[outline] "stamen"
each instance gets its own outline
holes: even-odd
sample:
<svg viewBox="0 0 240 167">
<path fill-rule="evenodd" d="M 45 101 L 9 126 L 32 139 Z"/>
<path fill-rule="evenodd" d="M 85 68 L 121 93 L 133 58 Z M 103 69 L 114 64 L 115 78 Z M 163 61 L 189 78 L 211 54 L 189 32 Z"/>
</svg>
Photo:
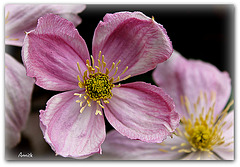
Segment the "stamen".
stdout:
<svg viewBox="0 0 240 167">
<path fill-rule="evenodd" d="M 103 70 L 106 66 L 106 62 L 103 62 Z"/>
<path fill-rule="evenodd" d="M 5 18 L 5 24 L 9 23 L 8 22 L 9 12 L 8 10 L 6 17 Z"/>
<path fill-rule="evenodd" d="M 89 98 L 87 101 L 89 107 L 91 107 L 91 100 Z"/>
<path fill-rule="evenodd" d="M 97 103 L 98 103 L 100 107 L 104 108 L 104 107 L 98 99 Z"/>
<path fill-rule="evenodd" d="M 115 72 L 111 77 L 115 76 L 118 70 L 118 68 L 117 66 Z"/>
<path fill-rule="evenodd" d="M 81 88 L 84 88 L 84 86 L 82 82 L 78 82 L 78 86 Z"/>
<path fill-rule="evenodd" d="M 109 73 L 114 69 L 115 65 L 115 63 L 113 62 L 110 70 Z"/>
<path fill-rule="evenodd" d="M 86 107 L 87 105 L 87 103 L 80 109 L 80 112 L 81 114 Z"/>
<path fill-rule="evenodd" d="M 120 82 L 118 85 L 114 85 L 114 87 L 120 87 L 121 86 Z"/>
<path fill-rule="evenodd" d="M 108 75 L 109 73 L 109 69 L 107 67 L 106 70 L 105 74 Z"/>
<path fill-rule="evenodd" d="M 85 71 L 84 74 L 83 79 L 86 80 L 88 79 L 87 75 L 87 71 Z"/>
<path fill-rule="evenodd" d="M 127 65 L 123 72 L 118 76 L 120 76 L 126 72 L 128 68 L 128 67 Z"/>
<path fill-rule="evenodd" d="M 114 79 L 114 78 L 113 76 L 110 80 L 110 83 L 113 83 Z"/>
<path fill-rule="evenodd" d="M 198 106 L 200 102 L 200 96 L 198 96 L 197 103 Z"/>
<path fill-rule="evenodd" d="M 208 105 L 208 101 L 206 92 L 204 92 L 204 94 L 205 104 Z"/>
<path fill-rule="evenodd" d="M 16 38 L 9 38 L 9 40 L 14 41 L 18 41 L 20 39 Z"/>
<path fill-rule="evenodd" d="M 198 111 L 197 108 L 197 103 L 194 103 L 194 109 L 195 115 Z"/>
<path fill-rule="evenodd" d="M 112 81 L 114 82 L 112 83 L 120 81 L 120 76 L 118 76 L 116 80 Z"/>
<path fill-rule="evenodd" d="M 92 72 L 92 67 L 87 64 L 86 65 L 88 68 L 89 74 L 93 73 Z"/>
<path fill-rule="evenodd" d="M 92 65 L 93 68 L 94 66 L 94 59 L 92 55 L 89 57 L 91 57 Z"/>
<path fill-rule="evenodd" d="M 98 108 L 101 106 L 97 105 L 97 109 L 96 110 L 95 115 L 99 115 L 97 114 L 102 115 L 101 108 Z"/>
<path fill-rule="evenodd" d="M 189 153 L 191 152 L 191 150 L 185 149 L 181 149 L 177 151 L 180 153 L 182 152 Z"/>
<path fill-rule="evenodd" d="M 190 109 L 189 106 L 190 108 L 190 103 L 187 97 L 185 96 L 184 95 L 185 101 L 185 106 L 188 113 L 189 115 L 190 111 Z"/>
<path fill-rule="evenodd" d="M 169 151 L 162 149 L 159 148 L 158 150 L 162 152 L 166 152 L 167 153 Z"/>
<path fill-rule="evenodd" d="M 182 105 L 184 106 L 184 100 L 182 95 L 180 95 L 180 100 Z"/>
<path fill-rule="evenodd" d="M 120 64 L 121 60 L 120 59 L 116 65 L 117 66 Z"/>
<path fill-rule="evenodd" d="M 178 129 L 180 128 L 177 128 L 176 131 L 177 132 L 179 136 L 183 136 L 182 132 Z"/>
<path fill-rule="evenodd" d="M 100 68 L 97 66 L 94 67 L 97 68 L 98 74 L 100 72 Z"/>
<path fill-rule="evenodd" d="M 102 69 L 101 61 L 98 59 L 98 63 L 99 69 Z"/>
<path fill-rule="evenodd" d="M 187 143 L 181 143 L 182 148 L 183 147 L 187 145 Z"/>
<path fill-rule="evenodd" d="M 154 21 L 154 16 L 152 16 L 152 21 Z"/>
<path fill-rule="evenodd" d="M 102 61 L 103 69 L 106 67 L 106 63 L 104 61 L 104 55 L 102 55 Z"/>
<path fill-rule="evenodd" d="M 122 79 L 122 80 L 126 80 L 132 76 L 130 75 L 127 76 Z"/>
<path fill-rule="evenodd" d="M 112 91 L 111 93 L 112 88 L 121 86 L 120 84 L 116 85 L 112 84 L 115 82 L 121 81 L 120 76 L 124 74 L 128 69 L 128 66 L 124 69 L 120 75 L 114 80 L 114 77 L 118 72 L 119 67 L 118 66 L 121 61 L 120 59 L 116 64 L 113 61 L 111 68 L 106 68 L 107 64 L 104 60 L 105 56 L 101 54 L 100 50 L 97 61 L 98 67 L 96 64 L 93 56 L 91 54 L 90 59 L 86 59 L 86 64 L 87 70 L 85 70 L 83 74 L 78 61 L 77 64 L 78 70 L 80 74 L 76 76 L 78 80 L 78 85 L 80 88 L 84 88 L 85 90 L 83 94 L 75 93 L 73 94 L 80 97 L 82 99 L 76 100 L 76 103 L 79 103 L 81 108 L 79 113 L 82 113 L 84 109 L 88 106 L 89 107 L 91 107 L 93 101 L 97 103 L 97 108 L 95 114 L 98 115 L 102 115 L 101 110 L 101 109 L 105 107 L 101 104 L 104 102 L 105 103 L 109 103 L 109 99 L 113 96 Z M 112 76 L 108 76 L 114 68 L 115 68 L 115 72 Z M 125 76 L 122 80 L 124 80 L 130 77 L 132 75 Z"/>
<path fill-rule="evenodd" d="M 80 103 L 81 101 L 80 100 L 76 100 L 76 103 Z"/>
<path fill-rule="evenodd" d="M 100 59 L 101 55 L 101 51 L 99 51 L 98 59 Z"/>
<path fill-rule="evenodd" d="M 81 82 L 80 76 L 78 75 L 77 77 L 79 82 Z"/>
<path fill-rule="evenodd" d="M 109 101 L 107 100 L 103 100 L 104 103 L 109 103 Z"/>
<path fill-rule="evenodd" d="M 169 149 L 174 150 L 178 148 L 178 146 L 173 146 Z"/>
<path fill-rule="evenodd" d="M 102 115 L 102 112 L 100 110 L 96 110 L 95 115 L 99 115 L 97 114 Z"/>
<path fill-rule="evenodd" d="M 222 113 L 224 113 L 228 111 L 229 111 L 230 107 L 234 104 L 234 100 L 231 100 L 223 111 Z"/>
</svg>

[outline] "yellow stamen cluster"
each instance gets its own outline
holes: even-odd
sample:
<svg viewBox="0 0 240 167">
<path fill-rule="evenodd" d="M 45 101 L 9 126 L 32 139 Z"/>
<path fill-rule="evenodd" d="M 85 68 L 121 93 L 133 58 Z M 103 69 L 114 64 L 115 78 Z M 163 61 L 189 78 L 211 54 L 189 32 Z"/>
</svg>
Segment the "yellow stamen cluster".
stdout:
<svg viewBox="0 0 240 167">
<path fill-rule="evenodd" d="M 100 50 L 98 57 L 97 64 L 99 65 L 95 65 L 95 62 L 93 56 L 91 56 L 91 65 L 90 66 L 90 62 L 87 58 L 86 63 L 86 65 L 88 69 L 82 74 L 80 66 L 78 62 L 77 61 L 77 65 L 80 75 L 77 76 L 79 83 L 78 81 L 78 86 L 85 89 L 85 91 L 83 94 L 75 93 L 74 95 L 78 96 L 82 99 L 80 100 L 75 101 L 80 104 L 81 110 L 80 108 L 80 113 L 82 113 L 84 109 L 88 106 L 90 107 L 91 106 L 91 102 L 94 101 L 98 103 L 97 108 L 95 114 L 98 115 L 102 115 L 101 108 L 105 108 L 104 107 L 101 102 L 108 103 L 109 103 L 109 100 L 113 95 L 111 91 L 113 87 L 120 87 L 120 84 L 116 85 L 113 84 L 122 80 L 124 80 L 130 77 L 131 75 L 126 76 L 122 79 L 119 78 L 127 71 L 128 67 L 128 65 L 125 69 L 118 77 L 114 78 L 114 77 L 117 73 L 118 69 L 118 65 L 119 65 L 121 61 L 120 59 L 116 65 L 113 61 L 111 68 L 110 69 L 106 68 L 106 63 L 104 60 L 104 55 L 101 55 L 101 51 Z M 115 72 L 113 73 L 114 68 Z M 110 75 L 111 72 L 111 77 Z"/>
<path fill-rule="evenodd" d="M 213 147 L 225 144 L 225 145 L 229 145 L 231 143 L 225 143 L 224 137 L 222 135 L 222 127 L 227 123 L 223 121 L 227 114 L 229 109 L 233 104 L 233 100 L 231 101 L 220 115 L 214 116 L 214 108 L 216 100 L 216 94 L 213 92 L 211 93 L 210 104 L 208 104 L 209 101 L 206 93 L 200 92 L 200 96 L 198 98 L 196 103 L 194 103 L 192 107 L 189 100 L 186 96 L 181 96 L 181 102 L 184 107 L 189 115 L 189 118 L 187 119 L 184 117 L 181 118 L 181 122 L 183 126 L 185 131 L 180 131 L 177 127 L 176 133 L 177 135 L 186 139 L 191 146 L 190 149 L 188 143 L 182 143 L 178 146 L 172 146 L 170 150 L 176 150 L 176 148 L 178 152 L 183 152 L 188 153 L 195 152 L 199 150 L 202 151 L 206 151 L 212 154 Z"/>
</svg>

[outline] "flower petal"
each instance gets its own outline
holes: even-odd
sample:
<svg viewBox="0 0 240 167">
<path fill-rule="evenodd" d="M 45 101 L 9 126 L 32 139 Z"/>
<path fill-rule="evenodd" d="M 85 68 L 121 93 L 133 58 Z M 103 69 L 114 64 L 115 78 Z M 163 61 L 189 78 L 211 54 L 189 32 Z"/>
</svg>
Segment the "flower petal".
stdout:
<svg viewBox="0 0 240 167">
<path fill-rule="evenodd" d="M 13 58 L 9 55 L 5 53 L 5 124 L 6 136 L 5 134 L 6 140 L 6 146 L 11 147 L 15 146 L 20 140 L 20 133 L 26 123 L 30 110 L 31 101 L 31 97 L 34 84 L 34 80 L 31 78 L 26 76 L 26 72 L 24 66 L 18 62 Z"/>
<path fill-rule="evenodd" d="M 119 132 L 123 135 L 131 139 L 139 139 L 143 141 L 150 142 L 161 142 L 169 135 L 175 130 L 179 123 L 179 115 L 175 111 L 174 103 L 170 97 L 159 88 L 150 84 L 147 84 L 143 82 L 136 82 L 134 83 L 124 84 L 119 88 L 115 88 L 112 90 L 113 96 L 109 101 L 109 104 L 103 104 L 106 106 L 104 110 L 106 117 L 112 126 Z"/>
<path fill-rule="evenodd" d="M 103 153 L 102 155 L 93 155 L 92 159 L 101 160 L 177 160 L 185 154 L 186 153 L 180 153 L 176 151 L 171 150 L 172 145 L 165 144 L 165 141 L 173 140 L 172 144 L 179 145 L 180 145 L 182 141 L 180 137 L 174 136 L 171 138 L 166 139 L 164 142 L 159 144 L 155 143 L 148 143 L 137 140 L 132 140 L 126 137 L 127 136 L 122 136 L 121 134 L 114 130 L 107 133 L 107 137 L 102 145 Z"/>
<path fill-rule="evenodd" d="M 60 91 L 68 90 L 72 90 L 78 88 L 78 82 L 77 75 L 79 74 L 77 64 L 78 61 L 83 72 L 87 69 L 85 63 L 89 56 L 88 50 L 85 42 L 79 34 L 77 30 L 72 23 L 56 15 L 52 14 L 48 14 L 43 17 L 39 19 L 37 28 L 33 31 L 27 33 L 24 43 L 22 53 L 23 61 L 27 70 L 27 75 L 36 78 L 36 84 L 46 89 Z"/>
<path fill-rule="evenodd" d="M 234 111 L 230 111 L 222 123 L 224 123 L 224 127 L 223 125 L 222 130 L 223 134 L 222 137 L 224 137 L 224 144 L 217 146 L 212 150 L 219 155 L 219 156 L 225 160 L 234 160 Z"/>
<path fill-rule="evenodd" d="M 198 151 L 194 152 L 191 153 L 187 154 L 185 154 L 187 155 L 180 160 L 220 160 L 219 157 L 218 157 L 215 155 L 206 151 Z"/>
<path fill-rule="evenodd" d="M 167 35 L 166 31 L 163 26 L 157 23 L 153 20 L 140 12 L 121 12 L 117 13 L 111 14 L 106 14 L 102 21 L 98 25 L 95 31 L 93 39 L 93 55 L 96 60 L 97 57 L 100 50 L 106 57 L 105 60 L 109 69 L 114 61 L 116 63 L 120 60 L 119 68 L 116 76 L 120 75 L 124 69 L 128 66 L 128 71 L 121 77 L 123 78 L 128 75 L 135 76 L 146 72 L 155 68 L 157 64 L 162 62 L 166 60 L 171 56 L 172 52 L 172 44 Z"/>
<path fill-rule="evenodd" d="M 169 95 L 173 98 L 176 105 L 176 109 L 181 114 L 186 116 L 186 114 L 182 107 L 181 103 L 180 96 L 187 96 L 191 104 L 196 103 L 198 97 L 201 91 L 206 93 L 207 97 L 211 97 L 211 92 L 214 91 L 216 95 L 215 115 L 222 111 L 223 108 L 226 104 L 231 92 L 231 80 L 227 72 L 223 72 L 219 71 L 216 67 L 208 63 L 197 60 L 187 60 L 178 53 L 179 52 L 174 51 L 173 54 L 169 60 L 157 66 L 153 73 L 153 78 L 157 85 L 164 89 Z"/>
<path fill-rule="evenodd" d="M 85 9 L 86 5 L 80 4 L 81 5 L 74 4 L 76 5 L 53 5 L 49 4 L 45 5 L 35 5 L 37 4 L 29 5 L 9 4 L 5 6 L 5 39 L 5 44 L 11 45 L 22 46 L 25 34 L 23 33 L 34 29 L 36 27 L 38 18 L 48 13 L 52 13 L 60 15 L 60 16 L 65 18 L 72 22 L 76 26 L 81 23 L 81 19 L 77 14 L 81 12 Z"/>
<path fill-rule="evenodd" d="M 58 154 L 64 157 L 85 158 L 90 155 L 94 153 L 101 153 L 101 145 L 106 137 L 105 130 L 105 125 L 103 116 L 99 115 L 95 116 L 96 104 L 93 102 L 91 107 L 87 107 L 82 113 L 79 112 L 80 108 L 79 104 L 75 102 L 79 97 L 74 95 L 74 93 L 81 93 L 74 91 L 69 91 L 53 96 L 47 103 L 46 111 L 40 110 L 40 126 L 43 132 L 45 140 L 49 143 L 53 150 Z"/>
</svg>

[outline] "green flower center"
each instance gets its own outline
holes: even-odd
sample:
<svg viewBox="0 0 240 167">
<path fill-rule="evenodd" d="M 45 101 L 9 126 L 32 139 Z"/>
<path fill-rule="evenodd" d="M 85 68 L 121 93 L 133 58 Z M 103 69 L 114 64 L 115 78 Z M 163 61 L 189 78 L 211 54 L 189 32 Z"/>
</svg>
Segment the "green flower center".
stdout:
<svg viewBox="0 0 240 167">
<path fill-rule="evenodd" d="M 96 101 L 100 99 L 110 99 L 112 97 L 112 93 L 111 91 L 113 87 L 113 85 L 109 80 L 109 76 L 103 73 L 99 72 L 100 73 L 91 74 L 89 75 L 89 79 L 85 80 L 84 83 L 86 89 L 85 91 L 87 95 L 88 95 L 91 100 Z"/>
<path fill-rule="evenodd" d="M 124 80 L 128 79 L 131 75 L 128 75 L 123 78 L 119 78 L 127 71 L 128 67 L 127 65 L 125 69 L 124 69 L 122 73 L 116 77 L 114 76 L 117 74 L 118 70 L 118 65 L 120 64 L 121 60 L 120 60 L 115 64 L 113 61 L 110 69 L 106 67 L 108 66 L 104 60 L 104 55 L 102 55 L 100 50 L 99 55 L 97 61 L 91 56 L 91 64 L 89 59 L 86 60 L 86 64 L 87 70 L 82 74 L 80 66 L 78 62 L 77 63 L 78 70 L 80 75 L 77 76 L 79 83 L 78 81 L 78 86 L 85 89 L 85 92 L 80 94 L 78 93 L 74 93 L 74 95 L 79 96 L 80 99 L 75 102 L 80 104 L 80 113 L 82 113 L 87 106 L 91 107 L 91 102 L 95 103 L 96 102 L 98 104 L 96 110 L 95 114 L 98 115 L 102 115 L 101 108 L 105 107 L 101 104 L 103 103 L 109 103 L 109 100 L 113 95 L 111 91 L 114 87 L 120 87 L 120 84 L 116 85 L 114 84 L 122 80 Z"/>
</svg>

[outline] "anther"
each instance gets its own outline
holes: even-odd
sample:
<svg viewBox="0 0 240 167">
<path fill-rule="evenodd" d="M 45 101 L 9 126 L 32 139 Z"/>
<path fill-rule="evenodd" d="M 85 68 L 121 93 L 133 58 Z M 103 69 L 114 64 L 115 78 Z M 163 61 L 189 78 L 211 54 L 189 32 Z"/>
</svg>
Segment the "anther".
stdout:
<svg viewBox="0 0 240 167">
<path fill-rule="evenodd" d="M 96 110 L 95 115 L 99 115 L 97 114 L 101 115 L 102 115 L 102 114 L 100 110 Z"/>
<path fill-rule="evenodd" d="M 112 77 L 115 76 L 118 70 L 118 68 L 117 66 L 115 72 L 112 76 Z"/>
<path fill-rule="evenodd" d="M 125 80 L 131 77 L 131 75 L 129 75 L 125 77 L 121 80 Z"/>
<path fill-rule="evenodd" d="M 117 66 L 120 64 L 121 60 L 120 59 L 116 65 Z"/>
<path fill-rule="evenodd" d="M 99 99 L 97 102 L 98 103 L 100 107 L 104 108 L 104 107 L 101 103 Z"/>
<path fill-rule="evenodd" d="M 87 103 L 80 109 L 80 112 L 81 114 L 86 107 L 87 105 Z"/>
<path fill-rule="evenodd" d="M 114 69 L 115 65 L 115 63 L 113 62 L 110 70 L 109 73 Z"/>
</svg>

